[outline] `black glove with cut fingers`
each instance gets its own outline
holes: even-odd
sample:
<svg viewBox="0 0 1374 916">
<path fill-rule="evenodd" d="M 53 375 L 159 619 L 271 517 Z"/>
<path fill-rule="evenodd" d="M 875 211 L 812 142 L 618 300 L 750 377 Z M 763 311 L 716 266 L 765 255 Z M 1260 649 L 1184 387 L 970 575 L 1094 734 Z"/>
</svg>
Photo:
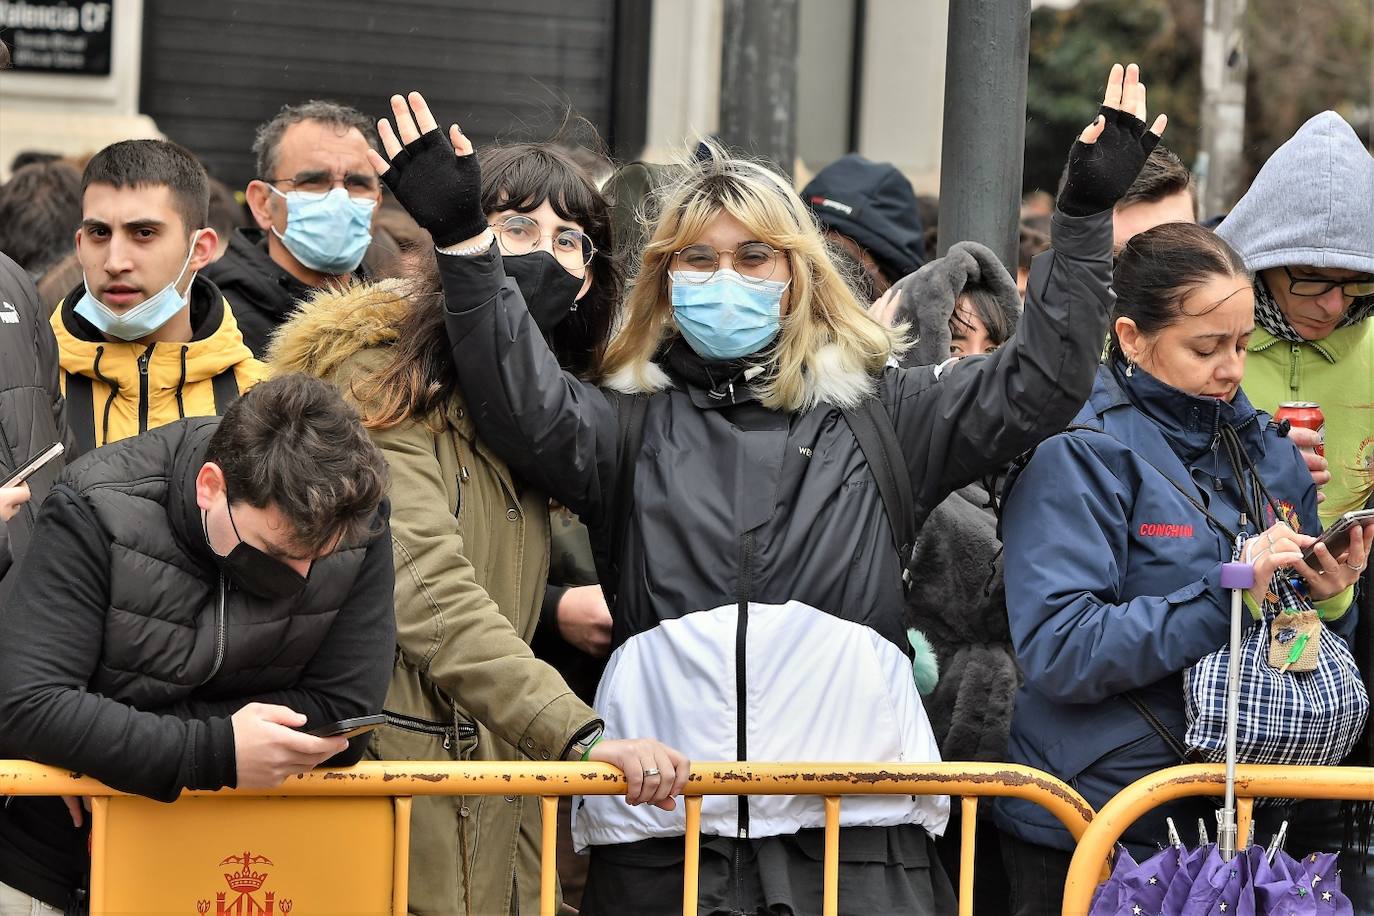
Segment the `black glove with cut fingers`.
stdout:
<svg viewBox="0 0 1374 916">
<path fill-rule="evenodd" d="M 1101 133 L 1093 144 L 1077 139 L 1070 150 L 1065 185 L 1058 199 L 1058 208 L 1069 216 L 1085 216 L 1110 209 L 1125 195 L 1161 137 L 1147 129 L 1145 122 L 1126 111 L 1103 105 L 1098 114 L 1105 122 Z"/>
<path fill-rule="evenodd" d="M 487 226 L 487 219 L 481 207 L 481 177 L 476 154 L 457 155 L 443 131 L 434 129 L 421 135 L 394 155 L 380 177 L 399 202 L 421 227 L 428 231 L 440 249 L 480 235 Z"/>
</svg>

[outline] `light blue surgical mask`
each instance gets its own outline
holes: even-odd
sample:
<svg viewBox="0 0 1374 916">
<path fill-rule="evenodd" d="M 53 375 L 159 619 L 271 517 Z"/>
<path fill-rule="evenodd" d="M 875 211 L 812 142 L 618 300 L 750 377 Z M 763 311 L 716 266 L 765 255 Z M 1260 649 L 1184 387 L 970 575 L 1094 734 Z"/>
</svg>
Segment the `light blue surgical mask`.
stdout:
<svg viewBox="0 0 1374 916">
<path fill-rule="evenodd" d="M 376 200 L 352 198 L 346 189 L 336 187 L 325 193 L 296 191 L 284 193 L 269 184 L 272 191 L 285 199 L 287 204 L 287 228 L 284 234 L 272 229 L 291 254 L 306 267 L 324 274 L 339 276 L 350 273 L 358 267 L 372 239 L 370 228 Z"/>
<path fill-rule="evenodd" d="M 670 272 L 670 300 L 677 327 L 694 351 L 704 358 L 716 360 L 731 360 L 756 353 L 775 337 L 780 329 L 782 296 L 790 282 L 770 280 L 756 281 L 747 279 L 731 269 L 721 268 L 703 282 L 692 282 L 703 274 L 687 271 Z"/>
<path fill-rule="evenodd" d="M 177 287 L 185 273 L 193 256 L 195 243 L 200 234 L 199 230 L 192 235 L 186 260 L 176 278 L 157 293 L 123 312 L 116 312 L 93 295 L 83 270 L 84 294 L 73 309 L 76 313 L 90 322 L 105 335 L 126 341 L 135 341 L 151 335 L 175 316 L 187 304 L 187 296 L 178 292 Z M 189 295 L 190 283 L 186 287 Z"/>
</svg>

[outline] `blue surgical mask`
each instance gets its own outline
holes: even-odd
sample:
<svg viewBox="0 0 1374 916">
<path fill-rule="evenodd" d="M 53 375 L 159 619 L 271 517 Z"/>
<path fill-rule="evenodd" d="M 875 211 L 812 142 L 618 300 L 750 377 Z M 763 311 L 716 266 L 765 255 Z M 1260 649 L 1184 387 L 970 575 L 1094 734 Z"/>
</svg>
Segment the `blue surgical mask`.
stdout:
<svg viewBox="0 0 1374 916">
<path fill-rule="evenodd" d="M 115 311 L 96 298 L 90 291 L 90 285 L 83 272 L 84 294 L 74 308 L 76 313 L 90 322 L 105 335 L 126 341 L 135 341 L 151 335 L 175 316 L 187 304 L 187 297 L 178 292 L 177 287 L 189 266 L 196 241 L 200 234 L 199 230 L 192 236 L 186 260 L 176 278 L 156 294 L 121 313 Z M 190 283 L 187 287 L 189 295 Z"/>
<path fill-rule="evenodd" d="M 339 276 L 350 273 L 358 267 L 372 239 L 370 228 L 376 201 L 369 199 L 355 199 L 343 188 L 334 188 L 324 193 L 295 191 L 284 193 L 269 185 L 272 191 L 287 201 L 287 228 L 285 234 L 272 230 L 296 259 L 306 267 L 324 274 Z"/>
<path fill-rule="evenodd" d="M 775 337 L 780 329 L 782 295 L 791 281 L 750 281 L 731 269 L 720 268 L 706 282 L 692 282 L 692 278 L 700 278 L 702 274 L 685 271 L 670 272 L 670 299 L 677 327 L 694 351 L 704 358 L 715 360 L 731 360 L 756 353 Z"/>
</svg>

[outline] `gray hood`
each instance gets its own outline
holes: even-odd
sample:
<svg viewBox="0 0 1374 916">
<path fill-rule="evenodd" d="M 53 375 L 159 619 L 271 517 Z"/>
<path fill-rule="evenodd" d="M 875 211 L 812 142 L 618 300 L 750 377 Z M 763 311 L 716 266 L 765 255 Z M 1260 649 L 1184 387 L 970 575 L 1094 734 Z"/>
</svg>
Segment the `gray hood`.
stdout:
<svg viewBox="0 0 1374 916">
<path fill-rule="evenodd" d="M 1255 272 L 1272 267 L 1299 265 L 1374 273 L 1374 159 L 1363 146 L 1352 128 L 1335 111 L 1326 111 L 1311 118 L 1268 159 L 1245 195 L 1215 231 L 1240 253 L 1248 269 Z"/>
</svg>

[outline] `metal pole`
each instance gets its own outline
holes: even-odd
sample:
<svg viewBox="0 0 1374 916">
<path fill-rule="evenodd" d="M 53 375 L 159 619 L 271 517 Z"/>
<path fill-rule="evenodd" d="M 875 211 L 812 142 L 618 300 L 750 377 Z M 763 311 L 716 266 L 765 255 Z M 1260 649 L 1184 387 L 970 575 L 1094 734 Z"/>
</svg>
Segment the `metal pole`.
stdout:
<svg viewBox="0 0 1374 916">
<path fill-rule="evenodd" d="M 951 0 L 949 5 L 942 147 L 938 254 L 944 255 L 953 243 L 971 239 L 993 249 L 1014 273 L 1017 255 L 1025 128 L 1030 12 L 1030 0 Z"/>
<path fill-rule="evenodd" d="M 1247 0 L 1207 0 L 1204 13 L 1202 66 L 1201 143 L 1200 159 L 1206 163 L 1200 189 L 1203 217 L 1226 214 L 1239 197 L 1243 153 L 1247 63 L 1244 36 L 1244 22 Z"/>
<path fill-rule="evenodd" d="M 1225 790 L 1223 807 L 1218 813 L 1218 827 L 1217 844 L 1222 861 L 1230 861 L 1237 853 L 1238 833 L 1236 819 L 1236 755 L 1240 678 L 1240 653 L 1242 637 L 1242 618 L 1245 614 L 1242 592 L 1254 585 L 1254 567 L 1246 562 L 1235 561 L 1221 565 L 1221 586 L 1231 590 L 1231 610 L 1226 702 Z M 1239 561 L 1243 542 L 1243 534 L 1236 542 L 1236 556 Z"/>
<path fill-rule="evenodd" d="M 722 66 L 720 104 L 720 139 L 729 147 L 773 162 L 783 174 L 791 176 L 797 148 L 797 108 L 798 0 L 725 0 L 723 10 Z"/>
</svg>

